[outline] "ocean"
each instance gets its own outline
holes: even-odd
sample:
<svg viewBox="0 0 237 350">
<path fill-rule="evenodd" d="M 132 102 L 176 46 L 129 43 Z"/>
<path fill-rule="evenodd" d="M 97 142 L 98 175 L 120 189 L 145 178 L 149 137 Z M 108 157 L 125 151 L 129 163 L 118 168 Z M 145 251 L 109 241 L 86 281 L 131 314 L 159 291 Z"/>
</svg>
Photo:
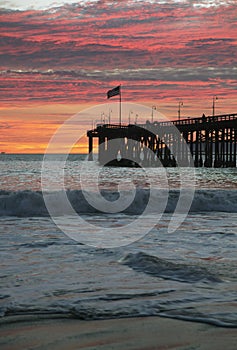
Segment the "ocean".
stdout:
<svg viewBox="0 0 237 350">
<path fill-rule="evenodd" d="M 43 155 L 28 155 L 0 154 L 0 186 L 1 264 L 0 315 L 3 321 L 10 316 L 40 318 L 68 317 L 82 319 L 102 319 L 144 316 L 158 316 L 196 321 L 226 327 L 237 327 L 237 259 L 236 250 L 237 228 L 237 169 L 187 168 L 124 168 L 116 167 L 100 168 L 96 161 L 87 162 L 85 155 L 69 155 L 63 169 L 64 182 L 63 187 L 58 172 L 60 165 L 60 156 L 52 156 L 51 162 L 44 164 L 42 177 Z M 64 201 L 65 193 L 74 211 L 69 211 Z M 42 180 L 45 185 L 42 192 Z"/>
</svg>

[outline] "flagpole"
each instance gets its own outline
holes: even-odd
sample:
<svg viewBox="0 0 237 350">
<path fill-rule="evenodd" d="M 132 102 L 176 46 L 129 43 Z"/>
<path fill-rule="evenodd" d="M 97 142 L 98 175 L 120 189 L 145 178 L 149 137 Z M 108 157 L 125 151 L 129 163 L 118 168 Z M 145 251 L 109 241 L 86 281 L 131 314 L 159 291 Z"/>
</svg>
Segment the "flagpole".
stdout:
<svg viewBox="0 0 237 350">
<path fill-rule="evenodd" d="M 108 91 L 107 92 L 107 97 L 108 99 L 114 96 L 115 96 L 119 95 L 120 99 L 119 97 L 119 124 L 121 127 L 122 121 L 122 99 L 121 88 L 121 84 L 118 86 L 117 86 L 114 88 Z"/>
<path fill-rule="evenodd" d="M 120 97 L 120 102 L 119 117 L 119 123 L 120 127 L 122 123 L 121 110 L 121 103 L 122 105 L 121 101 L 122 103 L 121 98 L 121 83 L 120 85 L 120 95 L 119 93 Z"/>
</svg>

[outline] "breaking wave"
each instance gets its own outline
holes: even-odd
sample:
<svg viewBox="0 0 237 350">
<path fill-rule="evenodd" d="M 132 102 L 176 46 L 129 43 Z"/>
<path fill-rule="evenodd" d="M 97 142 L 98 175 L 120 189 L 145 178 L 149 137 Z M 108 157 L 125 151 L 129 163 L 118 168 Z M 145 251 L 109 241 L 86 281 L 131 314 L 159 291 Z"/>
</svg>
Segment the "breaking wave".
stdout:
<svg viewBox="0 0 237 350">
<path fill-rule="evenodd" d="M 164 279 L 168 279 L 178 281 L 192 283 L 201 281 L 204 282 L 221 282 L 221 279 L 208 271 L 207 269 L 203 267 L 184 264 L 176 263 L 143 253 L 144 252 L 139 252 L 134 254 L 132 253 L 128 254 L 121 262 L 126 265 L 137 271 L 145 273 L 156 277 L 160 277 Z"/>
<path fill-rule="evenodd" d="M 0 190 L 0 216 L 18 216 L 22 217 L 43 216 L 49 216 L 48 212 L 46 208 L 42 192 L 38 191 L 10 191 Z M 209 212 L 211 211 L 237 213 L 237 190 L 196 190 L 190 210 L 190 212 Z M 75 211 L 81 214 L 86 214 L 99 213 L 98 209 L 91 206 L 86 200 L 81 190 L 67 190 L 67 196 Z M 135 197 L 133 201 L 123 212 L 127 214 L 134 215 L 142 214 L 149 200 L 150 192 L 148 189 L 137 189 Z M 179 198 L 180 192 L 177 190 L 170 190 L 169 193 L 168 201 L 165 212 L 170 213 L 174 212 Z M 54 202 L 54 207 L 55 215 L 64 215 L 64 209 L 60 200 L 60 192 L 48 193 Z M 106 190 L 102 190 L 101 195 L 113 205 L 113 201 L 117 200 L 119 196 L 118 192 Z M 155 199 L 154 206 L 162 201 L 166 199 L 166 194 L 161 190 L 151 194 Z M 122 193 L 125 198 L 130 195 L 130 193 L 126 191 Z"/>
</svg>

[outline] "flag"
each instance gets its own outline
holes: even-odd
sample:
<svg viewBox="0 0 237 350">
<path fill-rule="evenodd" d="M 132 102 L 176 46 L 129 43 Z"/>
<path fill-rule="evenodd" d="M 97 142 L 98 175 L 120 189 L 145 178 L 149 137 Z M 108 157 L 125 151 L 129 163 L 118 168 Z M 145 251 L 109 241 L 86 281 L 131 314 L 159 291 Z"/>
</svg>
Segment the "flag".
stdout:
<svg viewBox="0 0 237 350">
<path fill-rule="evenodd" d="M 107 92 L 107 97 L 108 99 L 114 96 L 119 95 L 120 95 L 120 85 L 112 89 Z"/>
</svg>

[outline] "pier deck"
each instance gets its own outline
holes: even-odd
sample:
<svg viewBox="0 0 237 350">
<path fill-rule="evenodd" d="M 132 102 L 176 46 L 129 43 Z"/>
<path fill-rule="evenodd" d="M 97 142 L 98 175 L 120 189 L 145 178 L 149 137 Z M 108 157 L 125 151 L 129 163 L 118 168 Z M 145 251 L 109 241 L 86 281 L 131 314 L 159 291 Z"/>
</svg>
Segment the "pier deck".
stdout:
<svg viewBox="0 0 237 350">
<path fill-rule="evenodd" d="M 93 160 L 93 140 L 97 138 L 99 147 L 98 156 L 99 162 L 103 165 L 132 166 L 175 166 L 216 167 L 236 167 L 237 145 L 237 113 L 235 114 L 229 114 L 195 118 L 189 118 L 180 120 L 150 123 L 148 120 L 145 124 L 131 124 L 127 125 L 105 124 L 97 124 L 96 128 L 88 131 L 87 134 L 89 141 L 89 160 Z"/>
</svg>

